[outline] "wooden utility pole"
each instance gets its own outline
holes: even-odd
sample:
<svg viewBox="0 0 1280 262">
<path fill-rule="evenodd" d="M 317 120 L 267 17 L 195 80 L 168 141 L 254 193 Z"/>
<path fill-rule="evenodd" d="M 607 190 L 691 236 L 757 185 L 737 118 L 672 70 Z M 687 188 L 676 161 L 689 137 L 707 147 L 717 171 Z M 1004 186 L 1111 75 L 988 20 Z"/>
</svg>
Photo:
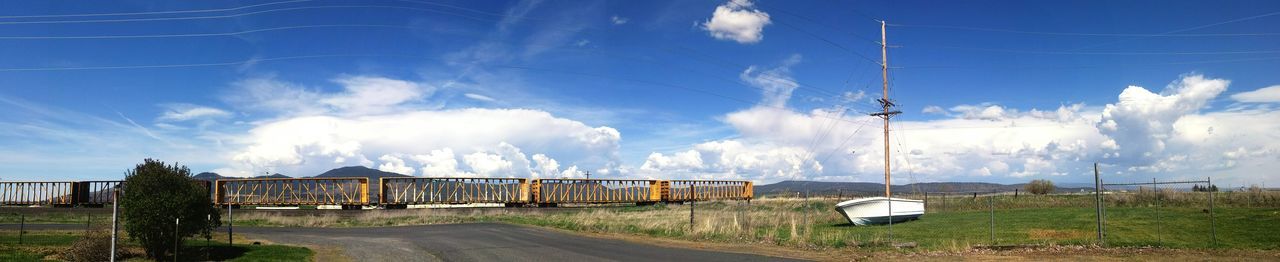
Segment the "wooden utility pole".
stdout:
<svg viewBox="0 0 1280 262">
<path fill-rule="evenodd" d="M 891 116 L 902 113 L 899 111 L 890 111 L 890 108 L 896 106 L 888 99 L 888 80 L 887 71 L 888 67 L 887 60 L 887 48 L 886 25 L 885 21 L 881 21 L 881 41 L 882 61 L 881 65 L 882 69 L 882 98 L 878 100 L 882 108 L 882 112 L 872 113 L 870 115 L 879 117 L 883 119 L 883 127 L 885 154 L 885 164 L 884 168 L 885 174 L 885 197 L 891 197 L 890 162 L 889 123 Z"/>
</svg>

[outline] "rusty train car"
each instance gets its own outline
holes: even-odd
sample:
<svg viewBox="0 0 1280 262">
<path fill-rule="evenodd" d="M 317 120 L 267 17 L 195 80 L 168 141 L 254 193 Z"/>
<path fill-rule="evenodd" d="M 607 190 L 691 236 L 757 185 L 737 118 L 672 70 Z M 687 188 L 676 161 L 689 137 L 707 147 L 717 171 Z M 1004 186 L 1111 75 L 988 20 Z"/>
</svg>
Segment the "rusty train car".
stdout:
<svg viewBox="0 0 1280 262">
<path fill-rule="evenodd" d="M 545 207 L 579 204 L 608 204 L 631 203 L 642 205 L 658 203 L 724 200 L 751 200 L 753 196 L 753 183 L 749 181 L 700 180 L 585 179 L 468 178 L 442 177 L 386 177 L 377 179 L 375 188 L 370 188 L 371 179 L 363 177 L 345 178 L 271 178 L 221 179 L 213 181 L 197 181 L 209 189 L 211 199 L 218 206 L 293 206 L 316 205 L 340 206 L 344 209 L 361 209 L 365 207 L 378 207 L 395 209 L 418 205 L 498 204 L 508 207 L 530 206 Z M 33 205 L 62 207 L 81 206 L 101 206 L 112 202 L 111 189 L 121 185 L 123 181 L 13 182 L 0 182 L 0 205 Z"/>
</svg>

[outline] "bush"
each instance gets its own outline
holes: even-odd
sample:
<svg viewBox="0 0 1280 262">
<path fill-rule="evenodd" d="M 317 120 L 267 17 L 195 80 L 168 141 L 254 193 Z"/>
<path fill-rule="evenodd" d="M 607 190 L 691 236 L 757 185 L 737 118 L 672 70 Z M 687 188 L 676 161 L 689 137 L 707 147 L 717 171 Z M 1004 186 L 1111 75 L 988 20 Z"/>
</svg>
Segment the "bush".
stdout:
<svg viewBox="0 0 1280 262">
<path fill-rule="evenodd" d="M 88 233 L 76 241 L 67 249 L 62 253 L 62 257 L 69 261 L 88 261 L 92 262 L 101 261 L 110 261 L 111 234 L 107 231 L 95 230 Z M 117 245 L 116 250 L 117 257 L 125 252 L 121 245 Z"/>
<path fill-rule="evenodd" d="M 1047 194 L 1053 191 L 1055 187 L 1051 181 L 1040 179 L 1036 179 L 1025 185 L 1025 190 L 1032 193 L 1032 194 L 1043 195 Z"/>
<path fill-rule="evenodd" d="M 126 230 L 131 238 L 140 243 L 149 258 L 158 259 L 172 253 L 176 242 L 180 245 L 183 238 L 197 234 L 208 236 L 214 228 L 220 226 L 220 218 L 219 209 L 213 206 L 207 188 L 191 179 L 191 171 L 183 166 L 174 165 L 170 166 L 158 160 L 147 159 L 126 174 L 122 198 L 120 202 Z M 175 219 L 180 219 L 180 226 L 175 233 Z"/>
</svg>

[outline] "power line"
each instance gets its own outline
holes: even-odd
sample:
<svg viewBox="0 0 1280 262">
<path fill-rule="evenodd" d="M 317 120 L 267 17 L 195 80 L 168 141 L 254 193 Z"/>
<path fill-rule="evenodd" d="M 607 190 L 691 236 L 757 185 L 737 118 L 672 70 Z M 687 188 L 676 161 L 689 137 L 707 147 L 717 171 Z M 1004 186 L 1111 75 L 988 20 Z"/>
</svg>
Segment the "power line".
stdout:
<svg viewBox="0 0 1280 262">
<path fill-rule="evenodd" d="M 328 6 L 316 6 L 294 7 L 272 9 L 243 13 L 223 15 L 197 16 L 169 17 L 138 18 L 110 19 L 70 20 L 22 21 L 8 21 L 0 22 L 0 25 L 39 24 L 63 24 L 96 23 L 136 22 L 157 21 L 192 20 L 224 19 L 241 17 L 269 13 L 302 10 L 325 9 L 366 8 L 391 9 L 396 9 L 422 11 L 456 16 L 486 22 L 493 22 L 494 20 L 438 10 L 434 9 L 411 7 L 383 5 L 332 5 Z"/>
<path fill-rule="evenodd" d="M 798 27 L 790 24 L 783 21 L 776 21 L 778 24 L 783 25 L 797 31 L 816 39 L 821 41 L 846 52 L 854 55 L 875 64 L 879 65 L 881 63 L 879 61 L 862 54 L 851 49 L 826 38 L 805 30 Z"/>
<path fill-rule="evenodd" d="M 1191 34 L 1154 34 L 1132 33 L 1099 33 L 1065 32 L 1033 31 L 993 28 L 945 25 L 922 25 L 900 24 L 887 24 L 890 26 L 916 28 L 949 29 L 972 31 L 999 32 L 1021 34 L 1044 35 L 1069 36 L 1119 37 L 1230 37 L 1253 36 L 1271 36 L 1280 35 L 1280 33 L 1269 32 L 1255 33 L 1213 33 Z"/>
<path fill-rule="evenodd" d="M 109 13 L 97 13 L 75 14 L 58 14 L 36 15 L 22 15 L 0 16 L 0 19 L 29 18 L 45 18 L 68 17 L 112 16 L 150 15 L 165 14 L 202 13 L 211 12 L 217 12 L 234 11 L 264 6 L 313 1 L 311 0 L 293 0 L 291 1 L 283 1 L 244 6 L 230 8 L 208 9 L 185 10 L 163 11 L 141 12 Z"/>
<path fill-rule="evenodd" d="M 1205 28 L 1226 24 L 1266 17 L 1280 14 L 1280 11 L 1274 12 L 1240 18 L 1197 26 L 1181 29 L 1165 32 L 1160 34 L 1172 34 L 1190 31 Z M 1108 42 L 1098 44 L 1074 49 L 1067 51 L 1074 51 L 1093 48 L 1102 46 L 1115 44 L 1139 39 L 1145 37 L 1137 37 L 1133 38 L 1130 38 Z"/>
<path fill-rule="evenodd" d="M 1072 55 L 1220 55 L 1243 54 L 1271 54 L 1280 53 L 1280 50 L 1257 50 L 1235 51 L 1198 51 L 1176 52 L 1141 51 L 1119 52 L 1111 52 L 1097 51 L 1093 52 L 1085 51 L 1062 51 L 1030 50 L 1007 49 L 989 48 L 965 47 L 929 44 L 920 44 L 916 45 L 908 45 L 912 47 L 920 46 L 928 48 L 935 48 L 982 51 L 1032 54 Z"/>
<path fill-rule="evenodd" d="M 941 68 L 954 69 L 978 69 L 983 70 L 996 68 L 1001 69 L 1083 69 L 1098 68 L 1118 66 L 1139 66 L 1162 65 L 1208 64 L 1221 63 L 1244 62 L 1280 60 L 1280 56 L 1276 57 L 1245 58 L 1233 59 L 1209 60 L 1188 61 L 1159 63 L 1119 64 L 1103 64 L 1081 65 L 1044 66 L 1030 65 L 994 66 L 955 65 L 933 65 L 911 66 L 904 66 L 890 67 L 897 69 L 937 69 Z"/>
<path fill-rule="evenodd" d="M 394 25 L 356 24 L 333 24 L 329 25 L 312 25 L 292 26 L 276 27 L 229 32 L 215 33 L 195 33 L 173 34 L 148 34 L 126 35 L 91 35 L 69 36 L 0 36 L 0 39 L 13 40 L 42 40 L 65 39 L 126 39 L 151 38 L 201 37 L 231 36 L 264 32 L 314 28 L 339 28 L 343 27 L 376 28 L 411 29 L 411 27 Z"/>
<path fill-rule="evenodd" d="M 880 43 L 878 41 L 861 35 L 846 31 L 840 28 L 823 23 L 816 20 L 800 14 L 788 11 L 782 8 L 775 7 L 770 8 L 771 11 L 775 11 L 792 16 L 810 23 L 825 27 L 834 31 L 838 31 L 843 32 L 848 35 L 861 39 L 868 42 L 873 43 L 878 45 Z M 874 21 L 878 23 L 878 20 L 872 19 Z"/>
</svg>

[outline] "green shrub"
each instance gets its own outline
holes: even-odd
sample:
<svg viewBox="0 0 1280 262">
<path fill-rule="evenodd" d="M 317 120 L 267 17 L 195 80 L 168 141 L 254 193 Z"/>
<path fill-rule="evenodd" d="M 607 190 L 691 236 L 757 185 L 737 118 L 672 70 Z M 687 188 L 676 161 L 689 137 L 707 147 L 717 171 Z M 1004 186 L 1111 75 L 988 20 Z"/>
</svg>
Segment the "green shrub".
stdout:
<svg viewBox="0 0 1280 262">
<path fill-rule="evenodd" d="M 1052 181 L 1040 179 L 1036 179 L 1025 185 L 1025 190 L 1034 194 L 1040 195 L 1044 195 L 1052 192 L 1055 188 Z"/>
<path fill-rule="evenodd" d="M 212 230 L 220 225 L 219 209 L 213 206 L 206 188 L 192 180 L 190 170 L 184 166 L 169 165 L 157 160 L 147 159 L 132 170 L 127 172 L 120 204 L 125 221 L 125 228 L 131 238 L 140 243 L 146 252 L 147 258 L 158 259 L 173 253 L 176 241 L 180 245 L 183 238 L 197 234 L 208 236 Z M 175 219 L 181 219 L 180 227 L 175 229 Z"/>
</svg>

